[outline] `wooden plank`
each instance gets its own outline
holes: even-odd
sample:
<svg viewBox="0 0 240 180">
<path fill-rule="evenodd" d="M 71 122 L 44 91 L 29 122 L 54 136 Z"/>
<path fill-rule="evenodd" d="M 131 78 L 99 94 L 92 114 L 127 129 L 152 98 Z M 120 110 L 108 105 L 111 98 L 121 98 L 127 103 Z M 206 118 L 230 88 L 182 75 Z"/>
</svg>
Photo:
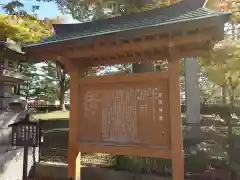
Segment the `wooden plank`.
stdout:
<svg viewBox="0 0 240 180">
<path fill-rule="evenodd" d="M 102 153 L 109 153 L 119 155 L 130 155 L 134 156 L 151 157 L 158 157 L 169 159 L 171 158 L 171 155 L 170 150 L 148 149 L 150 148 L 134 148 L 127 147 L 129 148 L 123 147 L 105 146 L 96 145 L 84 143 L 79 143 L 78 146 L 79 149 L 84 152 L 97 153 L 95 152 Z"/>
<path fill-rule="evenodd" d="M 73 62 L 74 60 L 74 66 L 80 66 L 78 67 L 85 66 L 89 66 L 110 65 L 123 64 L 134 63 L 138 63 L 138 62 L 142 63 L 150 61 L 154 61 L 164 59 L 162 60 L 169 59 L 170 54 L 166 53 L 162 54 L 163 53 L 154 53 L 156 54 L 147 55 L 143 55 L 139 57 L 138 56 L 132 57 L 117 58 L 115 59 L 109 59 L 109 56 L 107 56 L 101 60 L 95 60 L 96 57 L 90 57 L 86 60 L 82 58 L 83 59 L 72 59 Z M 209 56 L 210 54 L 210 49 L 208 48 L 203 48 L 202 46 L 198 46 L 200 47 L 189 48 L 186 50 L 182 50 L 181 53 L 178 58 L 179 59 L 186 57 L 194 57 Z M 62 60 L 64 57 L 60 60 L 58 59 L 60 58 L 53 54 L 52 53 L 49 57 L 48 55 L 43 53 L 43 55 L 36 56 L 37 59 L 44 61 L 47 59 L 50 59 L 59 61 L 60 63 L 64 65 L 64 69 L 68 72 L 69 72 L 68 68 L 65 67 L 68 66 L 68 60 Z"/>
<path fill-rule="evenodd" d="M 81 106 L 79 106 L 79 114 L 81 114 L 80 120 L 83 125 L 78 128 L 78 142 L 86 142 L 105 145 L 104 147 L 111 146 L 125 148 L 124 153 L 128 152 L 131 156 L 133 147 L 143 149 L 153 149 L 158 150 L 159 147 L 166 147 L 169 149 L 171 145 L 170 134 L 169 111 L 168 78 L 168 73 L 164 72 L 148 72 L 150 73 L 135 74 L 127 76 L 86 77 L 81 79 L 79 85 L 80 91 L 79 91 Z"/>
<path fill-rule="evenodd" d="M 89 84 L 90 85 L 94 85 L 114 83 L 122 83 L 126 82 L 130 83 L 132 82 L 136 83 L 143 82 L 153 82 L 158 80 L 167 79 L 169 75 L 170 74 L 166 71 L 167 72 L 149 72 L 124 75 L 120 75 L 102 76 L 86 76 L 82 78 L 78 79 L 79 84 L 81 85 L 85 85 Z"/>
<path fill-rule="evenodd" d="M 60 49 L 56 52 L 54 53 L 49 47 L 44 49 L 45 53 L 38 53 L 42 51 L 30 50 L 28 52 L 29 56 L 32 56 L 38 58 L 38 59 L 43 61 L 44 60 L 52 59 L 56 60 L 59 55 L 59 57 L 61 56 L 67 59 L 77 58 L 78 59 L 95 56 L 95 57 L 102 56 L 111 56 L 120 53 L 132 51 L 142 51 L 147 49 L 158 48 L 165 48 L 170 44 L 175 44 L 175 46 L 183 46 L 187 44 L 201 44 L 207 41 L 212 39 L 212 33 L 209 33 L 209 29 L 207 32 L 202 32 L 198 34 L 189 35 L 170 38 L 161 38 L 153 40 L 136 42 L 133 42 L 121 44 L 117 43 L 114 47 L 114 45 L 102 46 L 98 45 L 97 47 L 88 49 L 79 49 L 67 50 L 66 47 L 62 49 Z M 48 48 L 51 52 L 48 53 Z"/>
<path fill-rule="evenodd" d="M 65 51 L 63 50 L 57 55 L 66 57 L 67 59 L 88 57 L 104 55 L 109 54 L 113 54 L 130 51 L 134 51 L 138 50 L 139 51 L 147 49 L 158 48 L 165 47 L 169 45 L 167 44 L 175 44 L 175 46 L 180 46 L 182 45 L 195 43 L 196 44 L 205 42 L 212 39 L 212 35 L 208 32 L 204 32 L 204 33 L 192 35 L 169 38 L 163 38 L 157 39 L 150 41 L 142 41 L 135 43 L 134 42 L 128 43 L 123 44 L 115 46 L 111 46 L 103 47 L 99 46 L 92 49 L 87 49 L 82 51 L 78 49 L 71 51 Z"/>
<path fill-rule="evenodd" d="M 126 58 L 111 60 L 113 59 L 108 59 L 108 57 L 105 59 L 101 61 L 97 61 L 93 60 L 94 58 L 94 56 L 91 60 L 91 57 L 87 62 L 85 61 L 75 61 L 79 66 L 86 63 L 90 66 L 110 65 L 122 64 L 137 63 L 145 63 L 149 61 L 153 61 L 169 59 L 171 55 L 167 54 L 151 54 L 153 55 L 146 56 Z M 205 57 L 210 55 L 210 49 L 204 49 L 200 47 L 197 49 L 190 49 L 182 51 L 178 58 L 179 59 L 187 57 Z"/>
<path fill-rule="evenodd" d="M 81 152 L 79 152 L 77 157 L 76 160 L 75 165 L 76 163 L 75 170 L 75 179 L 73 180 L 81 180 Z"/>
</svg>

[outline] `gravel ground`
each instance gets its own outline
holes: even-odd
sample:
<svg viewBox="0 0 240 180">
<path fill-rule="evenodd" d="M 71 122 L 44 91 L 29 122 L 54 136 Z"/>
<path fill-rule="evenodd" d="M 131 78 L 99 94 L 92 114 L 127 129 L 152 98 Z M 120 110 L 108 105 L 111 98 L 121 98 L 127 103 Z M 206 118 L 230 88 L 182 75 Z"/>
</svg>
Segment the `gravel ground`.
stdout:
<svg viewBox="0 0 240 180">
<path fill-rule="evenodd" d="M 23 161 L 23 148 L 9 151 L 6 152 L 6 149 L 9 149 L 5 146 L 0 146 L 0 180 L 22 180 Z M 32 148 L 29 148 L 28 163 L 28 172 L 29 172 L 33 163 L 32 150 Z M 36 156 L 37 158 L 37 153 Z"/>
</svg>

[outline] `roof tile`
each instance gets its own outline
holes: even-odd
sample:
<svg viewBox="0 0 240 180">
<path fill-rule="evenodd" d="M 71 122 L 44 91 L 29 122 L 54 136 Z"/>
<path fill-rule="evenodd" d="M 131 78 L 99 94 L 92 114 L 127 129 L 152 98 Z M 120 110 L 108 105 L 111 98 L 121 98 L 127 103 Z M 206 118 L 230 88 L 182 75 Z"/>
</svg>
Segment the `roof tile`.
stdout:
<svg viewBox="0 0 240 180">
<path fill-rule="evenodd" d="M 150 27 L 162 26 L 167 24 L 171 24 L 178 23 L 184 21 L 191 21 L 197 19 L 201 19 L 208 18 L 214 16 L 226 15 L 226 13 L 217 12 L 209 9 L 203 8 L 204 0 L 185 0 L 168 7 L 154 9 L 154 10 L 128 15 L 107 19 L 94 21 L 85 23 L 71 24 L 58 24 L 54 25 L 54 27 L 56 34 L 53 36 L 45 39 L 41 42 L 35 45 L 45 44 L 74 39 L 78 39 L 111 33 L 118 32 L 126 31 L 136 29 L 140 29 Z"/>
</svg>

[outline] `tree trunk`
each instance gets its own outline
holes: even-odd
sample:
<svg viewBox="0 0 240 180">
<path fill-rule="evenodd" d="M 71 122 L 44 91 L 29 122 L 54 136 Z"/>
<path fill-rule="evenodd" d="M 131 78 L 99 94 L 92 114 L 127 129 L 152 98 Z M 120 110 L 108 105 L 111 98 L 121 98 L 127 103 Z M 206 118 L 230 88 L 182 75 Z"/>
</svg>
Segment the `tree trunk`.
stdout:
<svg viewBox="0 0 240 180">
<path fill-rule="evenodd" d="M 236 38 L 236 32 L 235 34 L 236 30 L 235 32 L 236 28 L 235 30 L 235 25 L 234 21 L 231 21 L 232 31 L 231 29 L 232 33 L 231 31 L 232 35 L 232 40 L 235 40 Z"/>
<path fill-rule="evenodd" d="M 221 90 L 222 88 L 222 102 L 225 106 L 227 104 L 226 99 L 227 99 L 226 96 L 226 85 L 224 85 L 226 84 L 222 85 Z"/>
<path fill-rule="evenodd" d="M 60 105 L 61 110 L 64 111 L 66 110 L 65 105 L 65 101 L 64 103 L 65 99 L 65 92 L 64 88 L 65 90 L 64 85 L 61 85 L 60 88 L 60 93 L 59 97 Z"/>
<path fill-rule="evenodd" d="M 233 133 L 232 118 L 231 114 L 233 114 L 235 107 L 235 91 L 236 89 L 231 86 L 231 89 L 229 89 L 229 94 L 230 98 L 229 109 L 227 118 L 228 134 L 228 141 L 229 147 L 228 151 L 229 155 L 229 160 L 230 166 L 234 160 L 233 153 L 234 148 Z M 234 173 L 235 172 L 231 171 L 230 178 L 232 180 L 234 180 Z M 230 84 L 232 83 L 230 80 Z"/>
</svg>

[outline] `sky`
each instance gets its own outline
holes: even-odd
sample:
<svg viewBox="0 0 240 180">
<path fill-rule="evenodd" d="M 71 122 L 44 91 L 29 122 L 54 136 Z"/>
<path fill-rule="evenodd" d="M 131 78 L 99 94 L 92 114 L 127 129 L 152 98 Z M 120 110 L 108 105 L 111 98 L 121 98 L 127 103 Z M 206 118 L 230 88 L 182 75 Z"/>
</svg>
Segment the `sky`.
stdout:
<svg viewBox="0 0 240 180">
<path fill-rule="evenodd" d="M 52 2 L 38 2 L 35 0 L 19 0 L 24 4 L 24 8 L 23 9 L 28 12 L 31 12 L 32 10 L 32 5 L 34 5 L 38 4 L 40 6 L 39 10 L 34 13 L 37 13 L 40 19 L 47 17 L 50 18 L 55 18 L 57 16 L 64 16 L 64 19 L 66 19 L 66 22 L 69 23 L 75 23 L 78 21 L 71 19 L 73 18 L 69 15 L 65 15 L 61 14 L 61 13 L 58 9 L 56 4 Z M 5 4 L 6 4 L 12 0 L 0 0 L 0 5 Z M 0 8 L 0 14 L 4 14 L 5 13 L 2 8 L 1 6 Z"/>
</svg>

